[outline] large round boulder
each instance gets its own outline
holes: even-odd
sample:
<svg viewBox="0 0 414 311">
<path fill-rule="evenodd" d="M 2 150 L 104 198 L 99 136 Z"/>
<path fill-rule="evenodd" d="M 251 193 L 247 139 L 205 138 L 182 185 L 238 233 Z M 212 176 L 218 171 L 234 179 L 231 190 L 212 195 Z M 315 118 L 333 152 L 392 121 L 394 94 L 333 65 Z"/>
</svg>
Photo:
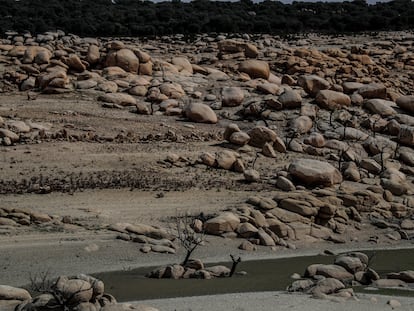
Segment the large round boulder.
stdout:
<svg viewBox="0 0 414 311">
<path fill-rule="evenodd" d="M 113 50 L 107 55 L 106 62 L 105 66 L 117 66 L 123 69 L 128 72 L 136 73 L 138 72 L 139 64 L 139 60 L 138 58 L 133 51 L 124 48 L 122 49 L 117 50 Z"/>
<path fill-rule="evenodd" d="M 185 92 L 180 84 L 176 83 L 163 83 L 159 88 L 161 93 L 169 97 L 170 98 L 178 99 L 184 96 L 185 94 Z"/>
<path fill-rule="evenodd" d="M 329 88 L 330 86 L 329 82 L 322 78 L 316 75 L 304 75 L 299 77 L 298 81 L 298 85 L 302 87 L 305 91 L 307 93 L 313 96 L 317 96 L 316 95 L 320 90 L 324 90 Z"/>
<path fill-rule="evenodd" d="M 262 126 L 258 126 L 253 128 L 247 132 L 250 138 L 249 145 L 253 146 L 254 147 L 261 148 L 267 143 L 273 143 L 277 138 L 278 137 L 276 133 L 272 130 L 266 127 Z"/>
<path fill-rule="evenodd" d="M 270 74 L 270 68 L 268 63 L 264 61 L 256 60 L 246 60 L 241 63 L 238 68 L 239 71 L 248 74 L 252 79 L 259 78 L 268 79 Z"/>
<path fill-rule="evenodd" d="M 15 142 L 19 141 L 20 137 L 19 135 L 18 135 L 14 132 L 7 129 L 1 128 L 0 129 L 0 138 L 5 138 L 10 139 L 11 142 Z"/>
<path fill-rule="evenodd" d="M 222 91 L 222 102 L 223 106 L 228 107 L 233 107 L 238 106 L 243 102 L 244 98 L 244 90 L 238 87 L 224 87 Z"/>
<path fill-rule="evenodd" d="M 398 114 L 397 113 L 393 107 L 395 104 L 394 102 L 385 100 L 383 99 L 370 99 L 365 102 L 364 107 L 372 113 L 381 115 L 383 117 L 394 116 L 392 115 Z"/>
<path fill-rule="evenodd" d="M 289 126 L 291 130 L 298 134 L 303 134 L 308 132 L 312 129 L 313 125 L 313 122 L 311 118 L 307 116 L 303 115 L 293 119 L 289 122 Z"/>
<path fill-rule="evenodd" d="M 283 107 L 284 108 L 300 108 L 302 104 L 302 98 L 298 91 L 292 90 L 287 90 L 279 96 L 279 100 Z"/>
<path fill-rule="evenodd" d="M 236 132 L 240 132 L 241 131 L 238 125 L 234 123 L 229 123 L 231 124 L 228 124 L 223 134 L 223 136 L 225 140 L 229 140 L 231 135 Z"/>
<path fill-rule="evenodd" d="M 354 274 L 359 271 L 363 271 L 366 267 L 366 265 L 362 262 L 360 258 L 355 256 L 341 255 L 343 256 L 338 256 L 335 260 L 335 264 L 343 267 L 349 272 L 353 274 Z"/>
<path fill-rule="evenodd" d="M 409 112 L 410 113 L 414 113 L 414 95 L 406 95 L 408 96 L 403 96 L 399 97 L 396 101 L 396 104 L 402 109 Z"/>
<path fill-rule="evenodd" d="M 88 50 L 86 60 L 87 60 L 89 64 L 93 65 L 98 63 L 100 59 L 100 53 L 99 48 L 97 45 L 91 44 L 88 48 Z"/>
<path fill-rule="evenodd" d="M 184 110 L 186 117 L 190 120 L 194 122 L 201 123 L 212 123 L 214 124 L 218 122 L 217 116 L 213 110 L 208 106 L 204 104 L 195 102 L 187 105 Z"/>
<path fill-rule="evenodd" d="M 88 302 L 92 299 L 93 293 L 93 289 L 92 285 L 88 282 L 83 280 L 77 279 L 69 279 L 64 276 L 59 277 L 54 286 L 57 291 L 62 294 L 62 298 L 70 304 L 78 304 L 82 302 Z"/>
<path fill-rule="evenodd" d="M 338 265 L 333 264 L 330 264 L 326 265 L 319 265 L 316 270 L 316 275 L 321 275 L 326 277 L 327 278 L 333 278 L 342 281 L 353 280 L 353 276 L 354 275 L 349 272 L 343 267 Z"/>
<path fill-rule="evenodd" d="M 343 182 L 342 181 L 342 175 L 337 169 L 327 162 L 317 160 L 309 159 L 298 159 L 291 163 L 288 170 L 291 175 L 298 181 L 307 185 L 314 186 L 320 185 L 325 186 L 329 186 Z"/>
<path fill-rule="evenodd" d="M 86 66 L 82 61 L 78 55 L 74 54 L 70 54 L 68 58 L 66 60 L 66 65 L 70 67 L 69 68 L 77 72 L 82 72 L 86 70 Z"/>
<path fill-rule="evenodd" d="M 191 64 L 187 58 L 185 57 L 173 57 L 171 63 L 177 68 L 179 72 L 187 74 L 193 74 L 193 69 Z"/>
<path fill-rule="evenodd" d="M 365 85 L 358 89 L 357 93 L 361 95 L 364 99 L 370 99 L 374 98 L 385 99 L 387 95 L 387 91 L 386 86 L 380 83 L 371 83 L 366 85 Z"/>
<path fill-rule="evenodd" d="M 35 62 L 36 63 L 40 65 L 43 64 L 48 64 L 52 55 L 52 53 L 47 49 L 43 47 L 37 46 L 29 46 L 26 50 L 24 54 L 22 59 L 22 63 L 26 64 Z"/>
<path fill-rule="evenodd" d="M 222 214 L 205 222 L 204 227 L 205 232 L 209 234 L 218 235 L 227 232 L 234 232 L 238 227 L 240 223 L 240 218 L 236 215 L 230 212 L 226 212 Z"/>
<path fill-rule="evenodd" d="M 228 150 L 222 150 L 216 153 L 216 158 L 217 166 L 220 168 L 228 170 L 232 169 L 233 166 L 237 159 L 236 154 L 235 152 Z"/>
</svg>

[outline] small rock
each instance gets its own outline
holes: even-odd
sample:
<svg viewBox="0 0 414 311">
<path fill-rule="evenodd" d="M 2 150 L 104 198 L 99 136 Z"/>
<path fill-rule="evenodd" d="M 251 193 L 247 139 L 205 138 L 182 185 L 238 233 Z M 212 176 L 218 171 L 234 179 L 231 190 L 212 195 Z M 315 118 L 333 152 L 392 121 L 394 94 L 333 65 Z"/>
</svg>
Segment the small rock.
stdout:
<svg viewBox="0 0 414 311">
<path fill-rule="evenodd" d="M 245 240 L 245 241 L 242 242 L 238 247 L 239 249 L 247 251 L 253 251 L 257 250 L 257 247 L 253 244 L 250 242 Z"/>
<path fill-rule="evenodd" d="M 256 182 L 260 181 L 260 173 L 256 170 L 253 169 L 249 169 L 244 171 L 244 177 L 247 182 Z"/>
<path fill-rule="evenodd" d="M 399 308 L 402 306 L 400 302 L 398 300 L 394 299 L 391 299 L 387 301 L 387 303 L 392 309 Z"/>
<path fill-rule="evenodd" d="M 244 92 L 241 88 L 237 87 L 224 87 L 222 91 L 222 102 L 223 106 L 228 107 L 233 107 L 238 106 L 243 102 L 244 98 Z"/>
</svg>

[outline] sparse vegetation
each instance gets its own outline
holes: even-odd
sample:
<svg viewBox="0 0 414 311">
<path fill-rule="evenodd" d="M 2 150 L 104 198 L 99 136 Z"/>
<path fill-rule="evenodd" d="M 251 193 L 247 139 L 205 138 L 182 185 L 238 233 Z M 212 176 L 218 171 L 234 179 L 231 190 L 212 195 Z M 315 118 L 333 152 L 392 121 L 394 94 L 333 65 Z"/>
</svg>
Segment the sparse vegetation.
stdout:
<svg viewBox="0 0 414 311">
<path fill-rule="evenodd" d="M 183 266 L 185 266 L 189 260 L 194 251 L 204 242 L 204 232 L 197 232 L 194 228 L 194 223 L 197 219 L 196 217 L 192 217 L 187 214 L 183 215 L 176 215 L 176 224 L 177 238 L 181 245 L 186 251 L 186 255 L 182 263 Z"/>
</svg>

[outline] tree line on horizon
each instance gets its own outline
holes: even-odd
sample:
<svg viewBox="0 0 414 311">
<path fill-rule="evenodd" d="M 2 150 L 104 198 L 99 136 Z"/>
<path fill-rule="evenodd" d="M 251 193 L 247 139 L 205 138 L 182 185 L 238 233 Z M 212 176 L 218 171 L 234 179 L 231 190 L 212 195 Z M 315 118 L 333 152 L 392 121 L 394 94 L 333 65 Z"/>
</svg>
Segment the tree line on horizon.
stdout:
<svg viewBox="0 0 414 311">
<path fill-rule="evenodd" d="M 396 0 L 368 5 L 365 0 L 359 0 L 339 2 L 294 2 L 290 4 L 267 0 L 256 3 L 250 0 L 240 0 L 236 2 L 197 0 L 186 2 L 175 0 L 156 3 L 144 0 L 36 0 L 0 0 L 0 35 L 9 30 L 21 32 L 28 31 L 34 34 L 57 29 L 83 36 L 152 36 L 178 34 L 190 35 L 200 33 L 256 33 L 285 34 L 305 32 L 336 33 L 368 32 L 398 30 L 414 30 L 414 2 L 410 0 Z"/>
</svg>

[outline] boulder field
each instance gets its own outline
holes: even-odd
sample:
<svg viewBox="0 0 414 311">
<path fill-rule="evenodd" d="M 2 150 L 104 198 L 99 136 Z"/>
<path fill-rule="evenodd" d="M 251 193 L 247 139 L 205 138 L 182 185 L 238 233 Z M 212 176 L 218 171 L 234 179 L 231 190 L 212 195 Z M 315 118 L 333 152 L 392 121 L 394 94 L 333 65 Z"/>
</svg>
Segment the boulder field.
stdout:
<svg viewBox="0 0 414 311">
<path fill-rule="evenodd" d="M 210 213 L 192 213 L 190 228 L 195 232 L 240 240 L 240 250 L 253 251 L 260 247 L 295 249 L 300 243 L 310 244 L 319 242 L 346 243 L 361 240 L 371 243 L 397 243 L 414 239 L 414 150 L 414 99 L 413 95 L 414 35 L 405 32 L 336 37 L 309 35 L 291 39 L 268 35 L 198 35 L 191 39 L 178 35 L 156 38 L 85 38 L 58 31 L 39 35 L 8 32 L 0 41 L 0 149 L 11 163 L 1 169 L 0 194 L 44 194 L 110 188 L 157 190 L 157 198 L 164 197 L 164 191 L 179 191 L 197 189 L 227 189 L 245 194 L 245 199 Z M 93 228 L 71 218 L 0 205 L 0 229 L 7 234 L 28 228 L 37 231 L 52 227 L 56 229 L 79 228 L 109 232 L 118 239 L 139 244 L 142 252 L 175 253 L 180 247 L 176 232 L 138 220 L 102 222 Z M 58 149 L 94 148 L 86 157 L 89 163 L 79 172 L 74 164 L 61 178 L 58 164 L 37 159 L 35 168 L 47 167 L 42 171 L 18 170 L 29 162 L 16 160 L 12 157 L 22 149 L 29 155 L 37 145 L 51 147 L 51 154 Z M 310 272 L 326 277 L 317 290 L 324 294 L 327 287 L 343 290 L 340 282 L 352 277 L 366 280 L 366 271 L 344 267 L 343 258 L 335 266 L 313 267 Z M 100 168 L 108 162 L 93 162 L 101 147 L 120 156 L 107 172 Z M 186 273 L 184 267 L 172 266 L 167 269 L 171 275 Z M 301 286 L 313 288 L 316 282 L 307 280 Z M 358 264 L 353 256 L 348 264 Z M 128 156 L 134 156 L 133 161 L 127 163 Z M 198 273 L 209 276 L 202 268 Z"/>
</svg>

